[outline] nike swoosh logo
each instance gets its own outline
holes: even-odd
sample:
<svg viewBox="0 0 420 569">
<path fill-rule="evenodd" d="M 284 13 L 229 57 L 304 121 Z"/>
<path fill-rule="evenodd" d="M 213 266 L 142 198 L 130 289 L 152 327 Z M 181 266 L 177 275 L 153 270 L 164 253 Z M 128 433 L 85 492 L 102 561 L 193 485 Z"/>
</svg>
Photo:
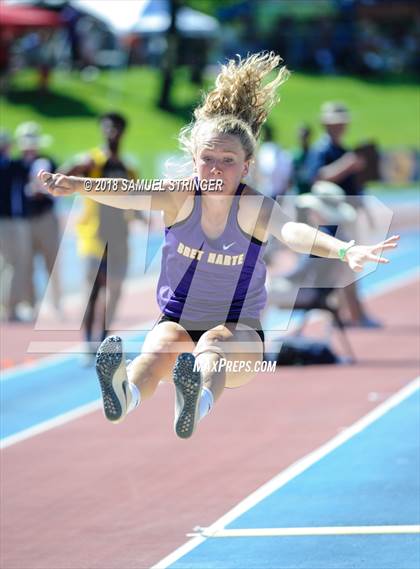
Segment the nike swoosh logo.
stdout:
<svg viewBox="0 0 420 569">
<path fill-rule="evenodd" d="M 229 248 L 233 246 L 236 242 L 233 242 L 228 245 L 223 245 L 222 247 L 224 251 L 228 250 Z"/>
</svg>

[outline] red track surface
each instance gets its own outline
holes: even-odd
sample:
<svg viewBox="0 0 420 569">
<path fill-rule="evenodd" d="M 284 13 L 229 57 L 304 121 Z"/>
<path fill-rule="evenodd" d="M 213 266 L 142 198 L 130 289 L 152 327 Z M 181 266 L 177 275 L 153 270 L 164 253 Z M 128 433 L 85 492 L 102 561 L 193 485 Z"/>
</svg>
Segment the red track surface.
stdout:
<svg viewBox="0 0 420 569">
<path fill-rule="evenodd" d="M 2 534 L 1 565 L 2 569 L 111 569 L 148 568 L 187 540 L 185 534 L 198 525 L 208 525 L 281 470 L 327 441 L 418 375 L 418 322 L 419 306 L 418 283 L 414 283 L 370 301 L 370 307 L 387 325 L 382 331 L 352 331 L 350 337 L 359 360 L 356 366 L 336 367 L 283 368 L 275 374 L 260 374 L 248 387 L 227 392 L 190 441 L 177 440 L 172 431 L 173 392 L 170 385 L 160 387 L 156 396 L 120 426 L 109 425 L 98 412 L 3 450 L 2 471 Z"/>
<path fill-rule="evenodd" d="M 77 344 L 84 338 L 77 321 L 74 317 L 74 313 L 79 313 L 79 308 L 74 305 L 82 301 L 82 297 L 78 298 L 65 304 L 65 321 L 60 323 L 60 318 L 51 314 L 42 323 L 44 329 L 37 329 L 37 323 L 2 323 L 1 328 L 0 342 L 1 352 L 0 369 L 9 369 L 21 364 L 30 363 L 40 358 L 51 355 L 50 353 L 28 353 L 28 347 L 31 342 L 63 342 L 63 344 Z M 155 320 L 158 316 L 159 312 L 155 299 L 155 293 L 156 283 L 152 283 L 147 288 L 143 287 L 140 294 L 133 290 L 129 293 L 125 291 L 118 306 L 117 318 L 112 330 L 137 330 L 139 318 L 143 321 Z M 66 326 L 66 329 L 55 329 Z"/>
</svg>

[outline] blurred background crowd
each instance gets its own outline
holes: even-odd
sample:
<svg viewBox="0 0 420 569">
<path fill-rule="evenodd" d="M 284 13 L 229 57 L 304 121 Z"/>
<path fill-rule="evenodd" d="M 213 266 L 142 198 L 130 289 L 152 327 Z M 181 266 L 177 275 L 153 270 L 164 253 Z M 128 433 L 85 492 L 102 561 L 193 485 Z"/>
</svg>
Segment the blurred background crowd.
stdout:
<svg viewBox="0 0 420 569">
<path fill-rule="evenodd" d="M 167 157 L 176 151 L 176 133 L 191 117 L 191 110 L 217 70 L 217 65 L 226 58 L 266 49 L 279 53 L 293 73 L 282 102 L 265 128 L 251 181 L 263 192 L 281 201 L 284 195 L 297 195 L 295 217 L 330 230 L 344 221 L 351 224 L 360 210 L 373 225 L 363 201 L 364 192 L 389 187 L 415 189 L 419 179 L 418 97 L 420 10 L 415 0 L 125 0 L 2 0 L 0 10 L 0 81 L 2 96 L 0 147 L 1 193 L 0 212 L 2 319 L 13 322 L 27 322 L 36 318 L 37 306 L 49 281 L 53 309 L 64 318 L 63 295 L 69 292 L 65 270 L 55 263 L 68 209 L 43 192 L 35 180 L 40 169 L 94 177 L 116 177 L 161 176 Z M 93 341 L 93 321 L 99 319 L 99 340 L 106 335 L 105 304 L 110 322 L 115 312 L 129 265 L 130 226 L 149 229 L 143 216 L 126 215 L 85 200 L 74 232 L 78 259 L 85 260 L 85 270 L 74 264 L 73 269 L 85 274 L 88 305 L 83 324 L 85 341 Z M 354 285 L 347 290 L 349 324 L 373 327 L 381 324 L 365 312 Z M 290 283 L 300 282 L 303 266 L 299 266 L 272 285 L 272 303 L 279 306 L 289 294 Z M 118 263 L 108 267 L 106 243 L 119 242 Z M 97 306 L 106 281 L 110 292 L 102 308 Z M 319 296 L 299 300 L 309 306 L 320 302 Z M 307 288 L 321 286 L 315 276 Z M 42 285 L 36 273 L 40 271 L 46 274 Z M 268 252 L 275 266 L 276 250 Z M 122 138 L 129 154 L 122 150 Z M 111 226 L 114 234 L 105 234 Z"/>
<path fill-rule="evenodd" d="M 415 0 L 274 0 L 228 0 L 224 2 L 209 0 L 131 0 L 119 2 L 99 0 L 7 0 L 2 2 L 2 19 L 1 38 L 2 54 L 1 67 L 3 75 L 29 65 L 42 68 L 44 77 L 51 68 L 82 69 L 87 67 L 110 68 L 142 64 L 160 67 L 170 51 L 173 65 L 185 65 L 190 68 L 192 81 L 201 82 L 206 66 L 237 53 L 241 54 L 268 49 L 281 54 L 290 68 L 321 73 L 349 73 L 370 76 L 379 76 L 391 72 L 419 72 L 418 46 L 420 30 L 419 11 Z"/>
</svg>

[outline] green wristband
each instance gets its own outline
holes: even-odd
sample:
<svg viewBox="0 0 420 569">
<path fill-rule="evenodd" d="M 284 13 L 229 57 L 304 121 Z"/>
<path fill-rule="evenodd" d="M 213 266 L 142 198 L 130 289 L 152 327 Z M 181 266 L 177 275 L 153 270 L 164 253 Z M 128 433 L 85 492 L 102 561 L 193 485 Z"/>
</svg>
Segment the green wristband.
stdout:
<svg viewBox="0 0 420 569">
<path fill-rule="evenodd" d="M 345 256 L 347 252 L 351 247 L 355 246 L 355 240 L 353 240 L 349 242 L 346 247 L 340 248 L 338 251 L 338 255 L 339 259 L 343 262 L 345 262 Z"/>
</svg>

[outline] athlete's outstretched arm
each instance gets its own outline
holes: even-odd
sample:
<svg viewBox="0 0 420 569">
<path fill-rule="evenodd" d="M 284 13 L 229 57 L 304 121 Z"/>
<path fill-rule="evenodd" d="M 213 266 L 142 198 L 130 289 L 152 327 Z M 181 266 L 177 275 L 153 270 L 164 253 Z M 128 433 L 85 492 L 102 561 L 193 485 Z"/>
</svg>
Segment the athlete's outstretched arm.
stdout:
<svg viewBox="0 0 420 569">
<path fill-rule="evenodd" d="M 372 262 L 386 264 L 389 260 L 381 256 L 383 251 L 395 248 L 398 244 L 399 236 L 395 235 L 374 245 L 357 245 L 352 242 L 342 241 L 306 224 L 289 221 L 285 222 L 285 216 L 277 202 L 274 207 L 270 218 L 268 232 L 284 243 L 291 249 L 299 253 L 316 255 L 322 257 L 334 259 L 342 258 L 349 266 L 353 270 L 357 272 L 362 271 L 365 263 Z"/>
<path fill-rule="evenodd" d="M 140 210 L 166 210 L 172 201 L 171 197 L 174 192 L 172 191 L 180 181 L 165 180 L 156 182 L 153 188 L 141 187 L 137 184 L 133 186 L 133 181 L 122 178 L 89 178 L 63 175 L 59 173 L 55 174 L 41 170 L 38 177 L 48 192 L 55 196 L 68 196 L 76 193 L 105 205 L 121 209 Z"/>
</svg>

